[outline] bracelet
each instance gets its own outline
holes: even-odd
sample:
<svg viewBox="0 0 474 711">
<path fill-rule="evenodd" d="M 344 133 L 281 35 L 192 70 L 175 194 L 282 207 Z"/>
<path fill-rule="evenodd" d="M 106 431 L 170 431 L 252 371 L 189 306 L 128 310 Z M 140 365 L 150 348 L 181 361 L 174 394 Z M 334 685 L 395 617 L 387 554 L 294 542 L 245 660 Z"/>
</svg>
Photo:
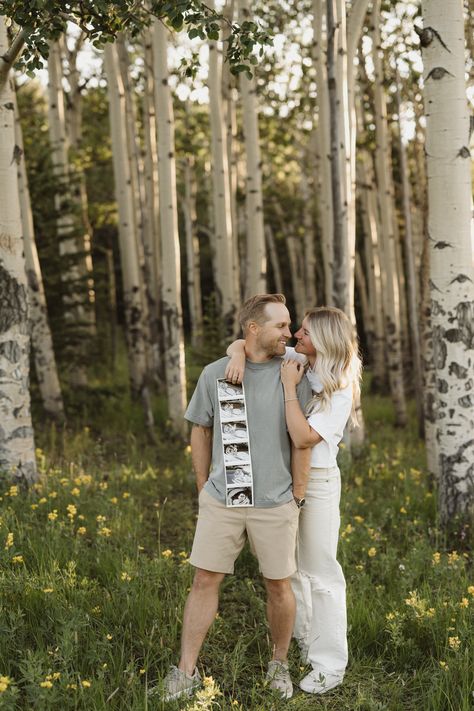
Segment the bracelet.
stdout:
<svg viewBox="0 0 474 711">
<path fill-rule="evenodd" d="M 285 399 L 285 402 L 294 401 L 299 399 L 296 397 L 292 398 Z"/>
</svg>

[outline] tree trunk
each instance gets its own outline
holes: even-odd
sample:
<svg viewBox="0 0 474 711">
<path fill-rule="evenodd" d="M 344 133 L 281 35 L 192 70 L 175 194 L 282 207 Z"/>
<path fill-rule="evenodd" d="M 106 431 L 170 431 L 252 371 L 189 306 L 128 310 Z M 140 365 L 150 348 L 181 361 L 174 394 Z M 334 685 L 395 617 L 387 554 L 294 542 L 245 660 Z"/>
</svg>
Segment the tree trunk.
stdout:
<svg viewBox="0 0 474 711">
<path fill-rule="evenodd" d="M 155 75 L 155 94 L 158 135 L 158 162 L 160 193 L 160 223 L 163 273 L 162 288 L 162 305 L 166 379 L 169 415 L 174 429 L 178 432 L 185 433 L 184 413 L 186 401 L 185 360 L 181 297 L 180 250 L 178 229 L 174 132 L 174 115 L 170 88 L 168 83 L 167 30 L 159 20 L 155 20 L 153 26 L 153 44 Z"/>
<path fill-rule="evenodd" d="M 30 330 L 37 378 L 44 409 L 47 415 L 60 422 L 64 420 L 64 408 L 61 390 L 57 370 L 51 333 L 49 325 L 46 301 L 41 270 L 36 246 L 33 219 L 25 161 L 22 131 L 16 98 L 15 95 L 15 140 L 18 151 L 18 183 L 25 256 L 28 291 Z"/>
<path fill-rule="evenodd" d="M 10 67 L 3 58 L 9 49 L 5 19 L 0 15 L 0 192 L 2 198 L 0 202 L 0 379 L 1 403 L 0 436 L 0 471 L 20 482 L 29 483 L 37 478 L 34 439 L 30 410 L 29 383 L 29 335 L 27 281 L 25 269 L 17 173 L 18 150 L 15 141 L 13 80 L 10 74 Z"/>
<path fill-rule="evenodd" d="M 395 268 L 396 260 L 393 217 L 394 205 L 393 185 L 391 175 L 391 153 L 387 121 L 386 100 L 384 93 L 382 59 L 380 45 L 380 0 L 375 0 L 372 19 L 373 55 L 375 80 L 374 85 L 374 103 L 376 131 L 376 172 L 380 209 L 380 253 L 382 272 L 385 276 L 385 283 L 382 287 L 382 292 L 384 307 L 385 329 L 390 390 L 395 410 L 395 418 L 397 426 L 405 426 L 407 419 L 406 403 L 403 380 L 402 356 L 400 324 L 398 282 Z"/>
<path fill-rule="evenodd" d="M 142 399 L 147 425 L 151 433 L 153 420 L 147 376 L 147 358 L 143 304 L 141 285 L 142 277 L 139 262 L 135 227 L 134 204 L 128 150 L 124 92 L 115 44 L 107 44 L 104 53 L 104 60 L 109 92 L 109 112 L 111 131 L 116 201 L 118 206 L 119 228 L 118 226 L 123 285 L 123 292 L 130 377 L 133 395 Z"/>
<path fill-rule="evenodd" d="M 308 308 L 316 305 L 317 301 L 316 282 L 315 230 L 313 220 L 313 197 L 317 193 L 314 189 L 311 191 L 307 173 L 307 167 L 303 156 L 301 167 L 301 193 L 303 204 L 303 225 L 304 231 L 303 235 L 304 243 L 304 277 L 305 303 Z"/>
<path fill-rule="evenodd" d="M 86 361 L 87 351 L 87 338 L 90 333 L 91 320 L 89 315 L 88 272 L 85 256 L 86 245 L 83 232 L 73 194 L 72 177 L 69 161 L 69 148 L 66 131 L 64 96 L 62 84 L 62 60 L 59 42 L 55 42 L 50 45 L 48 64 L 48 74 L 49 78 L 48 93 L 49 99 L 48 110 L 52 165 L 56 183 L 55 206 L 57 216 L 56 220 L 60 254 L 62 261 L 61 277 L 63 286 L 64 321 L 66 329 L 68 374 L 69 380 L 75 385 L 83 385 L 87 383 Z"/>
<path fill-rule="evenodd" d="M 222 55 L 221 48 L 217 42 L 211 42 L 209 48 L 209 91 L 211 134 L 212 170 L 215 235 L 215 270 L 214 274 L 218 296 L 218 307 L 222 317 L 226 336 L 234 335 L 236 328 L 237 305 L 234 291 L 233 251 L 229 170 L 227 148 L 227 133 L 224 118 L 222 96 Z"/>
<path fill-rule="evenodd" d="M 184 217 L 186 248 L 186 267 L 188 300 L 191 328 L 191 341 L 194 348 L 202 346 L 203 330 L 203 323 L 202 302 L 200 280 L 200 250 L 196 227 L 197 220 L 196 209 L 196 181 L 193 173 L 194 163 L 193 157 L 189 156 L 185 159 L 184 170 L 184 199 L 182 205 Z"/>
<path fill-rule="evenodd" d="M 273 231 L 270 224 L 266 222 L 265 231 L 267 243 L 267 248 L 268 252 L 273 275 L 274 285 L 276 293 L 283 293 L 283 285 L 281 271 Z"/>
<path fill-rule="evenodd" d="M 474 276 L 471 228 L 471 180 L 468 142 L 470 131 L 464 72 L 464 37 L 463 8 L 461 0 L 447 4 L 441 0 L 422 0 L 424 27 L 420 40 L 423 48 L 425 109 L 426 117 L 426 153 L 428 180 L 428 233 L 430 244 L 430 277 L 432 332 L 436 381 L 435 409 L 439 450 L 439 498 L 441 521 L 445 527 L 457 516 L 468 519 L 474 508 L 474 380 L 473 373 L 474 351 L 473 327 L 474 321 Z"/>
<path fill-rule="evenodd" d="M 255 78 L 249 79 L 243 71 L 240 75 L 240 89 L 242 104 L 246 165 L 246 186 L 245 184 L 247 226 L 246 231 L 246 286 L 245 293 L 247 298 L 253 294 L 266 292 L 266 283 L 267 263 L 265 243 L 262 183 L 262 165 L 258 119 L 258 109 Z M 242 23 L 252 19 L 249 8 L 248 0 L 239 0 L 239 16 Z"/>
</svg>

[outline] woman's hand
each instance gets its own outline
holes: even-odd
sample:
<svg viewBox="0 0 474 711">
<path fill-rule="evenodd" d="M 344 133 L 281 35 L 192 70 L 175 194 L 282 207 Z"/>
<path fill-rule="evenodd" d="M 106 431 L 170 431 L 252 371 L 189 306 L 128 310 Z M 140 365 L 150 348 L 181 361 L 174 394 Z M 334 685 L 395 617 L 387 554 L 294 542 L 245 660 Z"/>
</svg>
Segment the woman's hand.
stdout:
<svg viewBox="0 0 474 711">
<path fill-rule="evenodd" d="M 305 370 L 303 364 L 298 361 L 294 360 L 283 360 L 281 367 L 281 380 L 284 387 L 291 386 L 296 386 L 301 380 L 304 374 Z"/>
<path fill-rule="evenodd" d="M 244 376 L 246 359 L 245 356 L 245 352 L 241 353 L 236 353 L 231 356 L 225 370 L 225 376 L 226 380 L 235 384 L 241 384 Z"/>
</svg>

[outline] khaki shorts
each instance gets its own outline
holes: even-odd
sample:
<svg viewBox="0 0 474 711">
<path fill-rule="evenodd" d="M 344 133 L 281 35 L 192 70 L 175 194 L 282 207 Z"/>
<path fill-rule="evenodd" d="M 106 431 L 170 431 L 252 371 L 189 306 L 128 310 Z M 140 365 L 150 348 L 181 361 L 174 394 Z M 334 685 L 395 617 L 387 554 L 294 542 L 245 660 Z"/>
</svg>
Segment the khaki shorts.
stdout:
<svg viewBox="0 0 474 711">
<path fill-rule="evenodd" d="M 228 508 L 202 489 L 199 496 L 199 514 L 190 561 L 196 567 L 209 571 L 229 574 L 234 572 L 234 563 L 248 539 L 252 551 L 258 560 L 261 572 L 266 579 L 283 579 L 292 575 L 296 570 L 295 550 L 298 525 L 299 510 L 294 501 L 273 508 L 256 508 L 252 507 Z"/>
</svg>

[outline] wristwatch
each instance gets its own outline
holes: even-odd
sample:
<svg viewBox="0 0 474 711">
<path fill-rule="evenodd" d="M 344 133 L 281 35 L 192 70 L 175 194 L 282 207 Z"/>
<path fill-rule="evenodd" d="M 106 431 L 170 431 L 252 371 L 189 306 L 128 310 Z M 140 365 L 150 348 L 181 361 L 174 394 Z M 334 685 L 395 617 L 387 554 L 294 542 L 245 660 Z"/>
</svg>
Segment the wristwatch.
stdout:
<svg viewBox="0 0 474 711">
<path fill-rule="evenodd" d="M 294 496 L 294 500 L 298 508 L 299 509 L 300 509 L 304 506 L 305 502 L 305 497 L 301 498 Z"/>
</svg>

